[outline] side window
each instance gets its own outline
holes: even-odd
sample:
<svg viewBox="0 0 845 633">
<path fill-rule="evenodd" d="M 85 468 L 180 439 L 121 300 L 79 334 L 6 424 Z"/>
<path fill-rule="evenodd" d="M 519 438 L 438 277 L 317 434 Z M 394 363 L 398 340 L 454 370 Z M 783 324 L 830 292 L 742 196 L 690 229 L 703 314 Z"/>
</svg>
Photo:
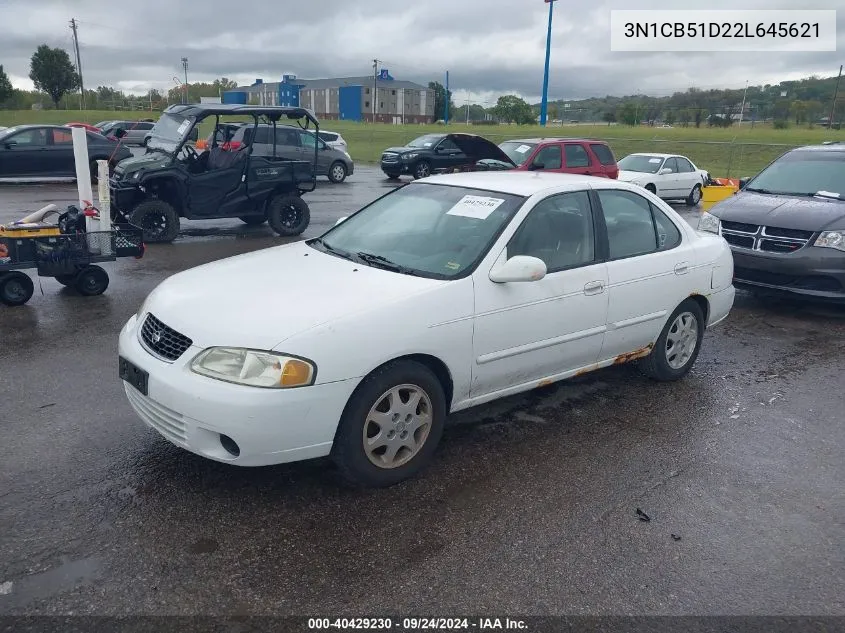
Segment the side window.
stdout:
<svg viewBox="0 0 845 633">
<path fill-rule="evenodd" d="M 52 129 L 52 141 L 53 145 L 63 145 L 72 144 L 72 133 L 70 130 Z M 90 141 L 90 132 L 85 136 L 89 136 L 88 140 Z"/>
<path fill-rule="evenodd" d="M 141 122 L 143 123 L 138 124 L 137 128 L 144 131 L 151 130 L 154 124 L 146 122 Z"/>
<path fill-rule="evenodd" d="M 669 250 L 679 245 L 681 241 L 681 234 L 678 228 L 661 210 L 651 205 L 657 233 L 658 251 Z"/>
<path fill-rule="evenodd" d="M 587 152 L 581 144 L 566 144 L 565 146 L 566 168 L 573 168 L 590 167 L 590 158 Z"/>
<path fill-rule="evenodd" d="M 677 174 L 679 170 L 678 169 L 678 164 L 675 158 L 671 157 L 666 160 L 662 168 L 667 169 L 665 168 L 671 169 L 673 174 Z"/>
<path fill-rule="evenodd" d="M 301 145 L 306 148 L 313 150 L 316 143 L 316 139 L 314 135 L 310 133 L 306 132 L 300 132 L 299 134 Z"/>
<path fill-rule="evenodd" d="M 437 145 L 437 149 L 455 152 L 461 151 L 458 148 L 450 138 L 445 138 Z"/>
<path fill-rule="evenodd" d="M 677 157 L 676 160 L 679 170 L 678 168 L 679 173 L 690 173 L 694 171 L 692 164 L 686 159 L 681 157 Z"/>
<path fill-rule="evenodd" d="M 546 264 L 548 272 L 554 272 L 594 262 L 594 235 L 591 205 L 588 193 L 583 191 L 554 195 L 540 202 L 532 209 L 509 243 L 507 249 L 507 256 L 526 255 L 537 257 L 543 260 Z"/>
<path fill-rule="evenodd" d="M 272 141 L 269 129 L 265 127 L 258 127 L 254 133 L 254 144 L 272 144 Z"/>
<path fill-rule="evenodd" d="M 533 161 L 533 164 L 538 165 L 542 165 L 544 169 L 561 169 L 562 157 L 560 145 L 550 145 L 540 149 Z"/>
<path fill-rule="evenodd" d="M 656 251 L 658 247 L 654 222 L 652 216 L 651 205 L 648 200 L 637 194 L 622 190 L 612 190 L 604 189 L 597 192 L 603 211 L 608 235 L 610 259 L 618 259 L 640 255 Z"/>
<path fill-rule="evenodd" d="M 608 146 L 603 144 L 591 144 L 590 147 L 602 165 L 606 166 L 615 164 L 616 162 L 614 155 Z"/>
<path fill-rule="evenodd" d="M 32 147 L 45 146 L 47 143 L 47 130 L 44 128 L 36 128 L 22 131 L 12 136 L 5 141 L 7 142 L 16 143 L 18 147 Z"/>
</svg>

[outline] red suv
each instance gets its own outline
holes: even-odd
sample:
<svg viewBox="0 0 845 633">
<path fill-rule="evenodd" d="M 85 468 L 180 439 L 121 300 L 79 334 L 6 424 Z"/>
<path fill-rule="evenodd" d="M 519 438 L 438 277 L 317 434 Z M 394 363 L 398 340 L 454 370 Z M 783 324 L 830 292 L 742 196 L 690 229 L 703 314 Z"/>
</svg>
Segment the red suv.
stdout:
<svg viewBox="0 0 845 633">
<path fill-rule="evenodd" d="M 609 146 L 603 141 L 588 139 L 560 138 L 537 138 L 533 139 L 509 140 L 498 145 L 516 165 L 516 169 L 526 171 L 537 170 L 604 177 L 616 179 L 619 172 L 616 160 Z"/>
</svg>

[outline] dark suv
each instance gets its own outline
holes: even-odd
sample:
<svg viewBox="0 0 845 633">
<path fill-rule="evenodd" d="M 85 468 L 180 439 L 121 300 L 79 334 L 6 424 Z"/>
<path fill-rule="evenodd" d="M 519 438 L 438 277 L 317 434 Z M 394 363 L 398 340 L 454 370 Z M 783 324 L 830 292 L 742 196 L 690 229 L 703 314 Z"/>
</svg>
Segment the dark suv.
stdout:
<svg viewBox="0 0 845 633">
<path fill-rule="evenodd" d="M 509 168 L 513 168 L 513 163 L 494 143 L 478 135 L 459 133 L 450 134 L 438 133 L 422 135 L 402 147 L 392 147 L 383 151 L 381 158 L 381 169 L 389 179 L 396 179 L 405 174 L 411 175 L 416 179 L 424 178 L 436 172 L 445 172 L 475 168 L 479 161 L 493 161 L 504 164 Z"/>
<path fill-rule="evenodd" d="M 752 290 L 757 294 L 782 294 L 812 299 L 845 302 L 845 144 L 829 144 L 794 149 L 779 157 L 752 179 L 741 181 L 741 188 L 737 193 L 703 213 L 697 228 L 719 234 L 730 244 L 734 258 L 734 285 Z"/>
</svg>

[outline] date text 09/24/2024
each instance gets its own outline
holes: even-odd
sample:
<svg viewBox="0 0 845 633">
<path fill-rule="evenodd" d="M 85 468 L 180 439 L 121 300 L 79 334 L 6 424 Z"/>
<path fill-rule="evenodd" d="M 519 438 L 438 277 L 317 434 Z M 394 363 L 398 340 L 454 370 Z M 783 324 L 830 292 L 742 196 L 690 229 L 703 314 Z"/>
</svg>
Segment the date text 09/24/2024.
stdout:
<svg viewBox="0 0 845 633">
<path fill-rule="evenodd" d="M 524 621 L 519 619 L 490 617 L 476 618 L 458 617 L 454 618 L 438 617 L 405 617 L 400 619 L 364 617 L 366 618 L 308 618 L 308 630 L 341 630 L 345 629 L 388 630 L 408 631 L 421 630 L 525 630 L 529 627 Z"/>
</svg>

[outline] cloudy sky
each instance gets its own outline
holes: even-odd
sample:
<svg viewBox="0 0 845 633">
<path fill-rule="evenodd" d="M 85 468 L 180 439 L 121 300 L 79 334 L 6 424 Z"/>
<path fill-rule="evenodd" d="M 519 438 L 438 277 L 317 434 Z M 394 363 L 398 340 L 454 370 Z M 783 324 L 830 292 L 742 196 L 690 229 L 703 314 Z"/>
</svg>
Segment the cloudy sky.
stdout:
<svg viewBox="0 0 845 633">
<path fill-rule="evenodd" d="M 189 58 L 189 81 L 209 81 L 222 75 L 248 85 L 257 77 L 273 82 L 288 72 L 309 79 L 371 74 L 373 58 L 379 58 L 395 78 L 422 82 L 442 80 L 449 69 L 451 87 L 459 104 L 466 98 L 482 103 L 508 91 L 536 101 L 541 93 L 548 5 L 538 0 L 426 0 L 420 3 L 391 0 L 283 0 L 201 0 L 75 0 L 71 3 L 49 0 L 0 0 L 0 62 L 17 88 L 31 88 L 28 59 L 42 42 L 72 50 L 70 18 L 78 19 L 83 74 L 86 87 L 109 85 L 133 92 L 171 88 L 182 73 L 180 58 Z M 845 54 L 833 52 L 744 53 L 611 53 L 609 29 L 611 9 L 678 9 L 703 6 L 674 0 L 563 0 L 555 5 L 549 98 L 571 98 L 639 93 L 664 95 L 693 86 L 706 89 L 770 83 L 812 75 L 835 75 Z M 710 0 L 708 9 L 794 9 L 799 3 L 774 0 Z M 845 0 L 815 0 L 813 9 L 837 9 L 838 51 L 845 51 Z"/>
</svg>

